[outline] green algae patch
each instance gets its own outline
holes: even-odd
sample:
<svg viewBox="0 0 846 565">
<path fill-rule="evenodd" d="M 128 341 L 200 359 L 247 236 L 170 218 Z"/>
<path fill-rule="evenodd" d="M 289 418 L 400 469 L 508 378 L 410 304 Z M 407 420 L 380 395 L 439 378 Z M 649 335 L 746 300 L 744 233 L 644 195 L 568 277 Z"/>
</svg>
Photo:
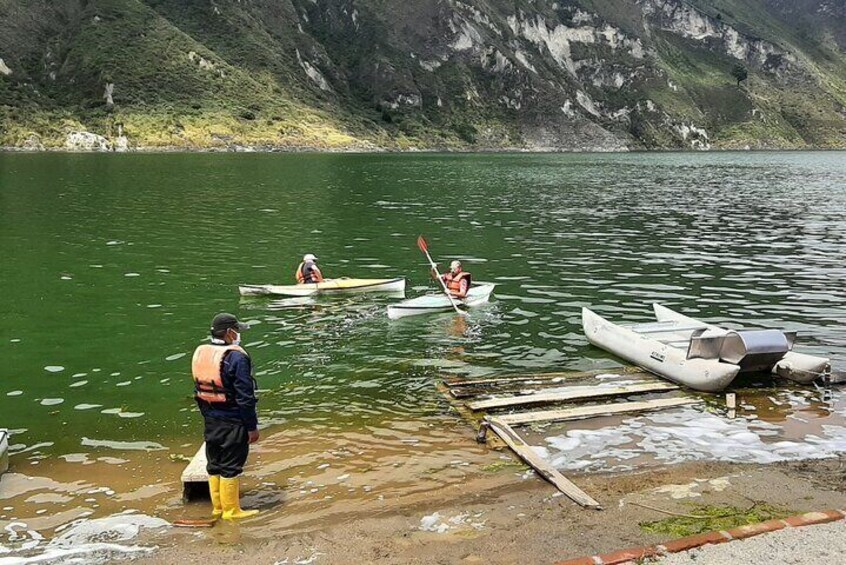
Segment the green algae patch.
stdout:
<svg viewBox="0 0 846 565">
<path fill-rule="evenodd" d="M 481 467 L 481 471 L 489 473 L 497 473 L 506 470 L 527 470 L 530 468 L 522 463 L 515 460 L 501 460 Z"/>
<path fill-rule="evenodd" d="M 773 519 L 784 518 L 792 514 L 785 509 L 767 504 L 756 504 L 749 508 L 743 508 L 727 505 L 713 505 L 691 504 L 689 512 L 682 513 L 662 520 L 639 523 L 640 528 L 647 533 L 663 534 L 678 538 L 713 531 L 728 530 L 736 527 L 758 523 Z"/>
</svg>

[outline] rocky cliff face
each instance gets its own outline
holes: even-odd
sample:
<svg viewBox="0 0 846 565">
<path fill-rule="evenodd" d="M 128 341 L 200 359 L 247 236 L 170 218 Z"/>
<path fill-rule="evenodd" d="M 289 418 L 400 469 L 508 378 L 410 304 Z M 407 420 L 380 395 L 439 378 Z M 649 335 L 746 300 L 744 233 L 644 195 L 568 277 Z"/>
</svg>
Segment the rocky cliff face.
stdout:
<svg viewBox="0 0 846 565">
<path fill-rule="evenodd" d="M 32 146 L 33 135 L 46 147 L 88 148 L 80 139 L 97 139 L 96 148 L 127 147 L 231 148 L 236 146 L 344 148 L 413 148 L 573 150 L 740 147 L 845 147 L 846 139 L 846 7 L 834 0 L 249 0 L 0 0 L 0 145 Z M 731 73 L 740 64 L 749 76 L 740 86 Z"/>
</svg>

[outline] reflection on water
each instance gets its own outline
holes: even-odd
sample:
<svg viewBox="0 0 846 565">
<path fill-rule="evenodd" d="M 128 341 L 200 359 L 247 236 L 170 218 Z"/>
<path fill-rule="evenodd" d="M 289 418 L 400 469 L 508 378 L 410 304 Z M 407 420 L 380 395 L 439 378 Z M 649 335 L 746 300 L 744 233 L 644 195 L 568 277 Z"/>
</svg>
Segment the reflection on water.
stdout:
<svg viewBox="0 0 846 565">
<path fill-rule="evenodd" d="M 325 458 L 313 448 L 315 438 L 347 438 L 333 447 L 363 458 L 377 447 L 393 455 L 372 457 L 372 464 L 403 465 L 416 451 L 393 426 L 453 415 L 433 385 L 440 370 L 474 376 L 530 371 L 615 368 L 618 361 L 589 345 L 581 333 L 579 307 L 588 305 L 620 322 L 648 322 L 651 302 L 662 302 L 689 315 L 727 326 L 772 327 L 799 330 L 801 350 L 831 357 L 835 370 L 846 362 L 846 265 L 846 157 L 841 153 L 538 155 L 0 155 L 0 247 L 7 267 L 0 271 L 0 357 L 0 425 L 13 429 L 13 472 L 53 477 L 98 468 L 124 482 L 130 468 L 196 449 L 201 429 L 191 397 L 189 358 L 216 311 L 233 311 L 254 326 L 243 338 L 255 362 L 262 394 L 259 407 L 266 437 L 298 429 L 311 443 L 280 434 L 277 449 L 313 462 Z M 738 419 L 711 429 L 717 417 L 684 410 L 618 420 L 625 433 L 569 426 L 563 440 L 540 440 L 561 463 L 588 461 L 582 469 L 621 468 L 650 458 L 660 462 L 748 453 L 810 457 L 840 449 L 843 404 L 836 395 L 829 409 L 801 391 L 769 391 L 741 397 Z M 316 253 L 327 276 L 408 277 L 409 296 L 435 289 L 414 240 L 423 232 L 441 266 L 458 257 L 476 279 L 498 283 L 493 303 L 464 319 L 447 314 L 389 322 L 384 308 L 395 298 L 373 295 L 299 299 L 239 299 L 238 283 L 287 283 L 304 252 Z M 430 463 L 462 458 L 471 444 L 431 441 Z M 695 446 L 731 435 L 735 449 L 721 452 Z M 288 493 L 322 494 L 321 486 L 276 484 Z M 0 512 L 0 521 L 31 512 L 15 502 L 15 512 Z M 172 486 L 177 471 L 171 465 L 160 477 Z M 679 436 L 679 420 L 698 423 Z M 395 483 L 397 490 L 418 488 L 415 481 Z M 352 465 L 329 478 L 355 473 Z M 109 457 L 131 463 L 108 464 Z"/>
</svg>

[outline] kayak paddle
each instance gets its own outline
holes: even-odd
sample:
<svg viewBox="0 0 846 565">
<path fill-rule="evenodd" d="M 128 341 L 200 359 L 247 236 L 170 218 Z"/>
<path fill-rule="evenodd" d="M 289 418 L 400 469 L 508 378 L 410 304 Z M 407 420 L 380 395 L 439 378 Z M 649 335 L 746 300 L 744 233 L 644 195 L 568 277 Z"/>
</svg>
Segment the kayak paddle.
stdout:
<svg viewBox="0 0 846 565">
<path fill-rule="evenodd" d="M 421 234 L 416 241 L 419 248 L 426 256 L 432 269 L 436 275 L 438 280 L 439 281 L 444 292 L 458 315 L 466 316 L 467 313 L 459 309 L 458 306 L 447 288 L 445 283 L 437 271 L 437 267 L 430 255 L 428 249 L 428 244 L 423 236 Z"/>
</svg>

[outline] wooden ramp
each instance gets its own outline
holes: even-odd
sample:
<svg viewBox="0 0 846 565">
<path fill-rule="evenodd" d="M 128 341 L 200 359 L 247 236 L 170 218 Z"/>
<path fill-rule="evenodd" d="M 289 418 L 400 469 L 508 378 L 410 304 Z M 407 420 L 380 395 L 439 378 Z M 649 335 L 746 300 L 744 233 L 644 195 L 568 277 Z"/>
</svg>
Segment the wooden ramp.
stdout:
<svg viewBox="0 0 846 565">
<path fill-rule="evenodd" d="M 205 449 L 205 443 L 203 443 L 198 450 L 181 475 L 181 479 L 183 486 L 183 499 L 190 500 L 201 498 L 210 498 L 208 480 L 209 477 L 206 470 L 207 461 Z"/>
<path fill-rule="evenodd" d="M 491 428 L 516 454 L 539 474 L 575 502 L 586 508 L 601 509 L 601 505 L 564 476 L 536 453 L 509 425 L 495 418 L 490 418 L 488 421 Z"/>
<path fill-rule="evenodd" d="M 551 393 L 539 393 L 524 395 L 493 398 L 477 401 L 467 402 L 468 407 L 475 411 L 486 409 L 507 407 L 520 405 L 585 400 L 611 396 L 673 390 L 678 390 L 678 386 L 672 384 L 660 382 L 647 382 L 622 386 L 597 387 L 588 391 L 580 386 L 577 390 Z"/>
<path fill-rule="evenodd" d="M 616 414 L 658 410 L 701 403 L 700 399 L 686 398 L 667 398 L 638 402 L 623 402 L 566 409 L 531 412 L 499 416 L 499 420 L 510 425 L 516 425 L 541 422 L 563 421 Z"/>
<path fill-rule="evenodd" d="M 494 431 L 490 440 L 508 447 L 521 459 L 573 501 L 585 508 L 601 509 L 600 504 L 568 479 L 535 452 L 515 430 L 514 426 L 607 416 L 617 414 L 659 410 L 702 403 L 701 399 L 678 396 L 679 386 L 659 379 L 635 366 L 618 371 L 561 372 L 514 375 L 474 379 L 446 376 L 438 387 L 455 409 L 478 429 L 477 441 L 488 441 L 488 430 Z M 617 385 L 595 379 L 599 374 L 615 376 L 626 382 Z M 547 410 L 526 410 L 542 404 L 559 405 Z M 629 398 L 649 394 L 652 398 L 636 400 Z M 502 412 L 519 408 L 519 412 Z"/>
</svg>

